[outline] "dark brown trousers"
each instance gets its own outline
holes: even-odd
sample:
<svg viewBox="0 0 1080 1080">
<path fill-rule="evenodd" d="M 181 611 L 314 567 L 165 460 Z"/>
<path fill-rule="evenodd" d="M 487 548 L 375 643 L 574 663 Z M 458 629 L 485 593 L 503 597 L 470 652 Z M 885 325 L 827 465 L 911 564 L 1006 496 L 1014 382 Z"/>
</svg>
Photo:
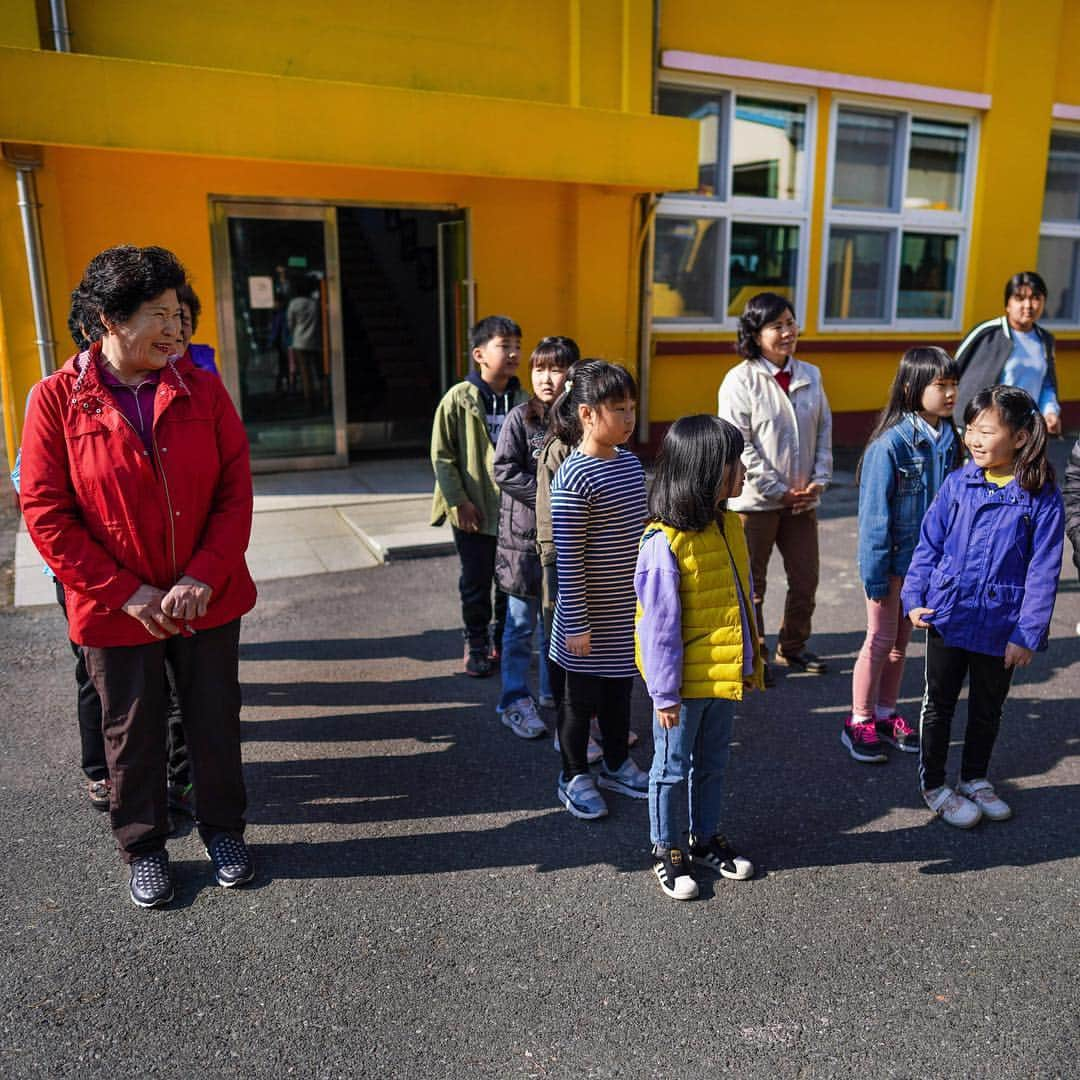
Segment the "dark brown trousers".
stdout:
<svg viewBox="0 0 1080 1080">
<path fill-rule="evenodd" d="M 164 666 L 167 658 L 172 669 L 186 737 L 196 795 L 198 828 L 205 842 L 221 831 L 240 837 L 245 827 L 246 794 L 241 766 L 238 661 L 240 619 L 220 627 L 141 646 L 84 647 L 88 670 L 102 703 L 105 750 L 112 785 L 111 822 L 120 852 L 126 863 L 164 848 L 169 829 L 166 790 L 166 728 L 169 702 L 165 690 Z"/>
<path fill-rule="evenodd" d="M 748 545 L 753 583 L 753 598 L 759 637 L 763 643 L 765 636 L 763 604 L 766 591 L 768 566 L 774 545 L 778 548 L 782 557 L 787 580 L 787 589 L 783 619 L 778 636 L 778 649 L 782 654 L 795 655 L 804 649 L 810 636 L 819 576 L 819 556 L 816 512 L 812 510 L 795 514 L 789 509 L 769 511 L 758 511 L 740 514 Z"/>
</svg>

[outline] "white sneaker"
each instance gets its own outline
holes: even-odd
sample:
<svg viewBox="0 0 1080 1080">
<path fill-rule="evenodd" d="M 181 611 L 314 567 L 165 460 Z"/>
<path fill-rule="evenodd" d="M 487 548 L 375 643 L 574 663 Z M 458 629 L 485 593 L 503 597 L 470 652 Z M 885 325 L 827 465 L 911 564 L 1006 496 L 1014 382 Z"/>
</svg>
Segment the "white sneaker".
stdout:
<svg viewBox="0 0 1080 1080">
<path fill-rule="evenodd" d="M 590 736 L 587 746 L 587 764 L 592 765 L 596 764 L 603 758 L 603 750 L 598 742 Z M 561 746 L 557 732 L 554 738 L 554 749 L 557 753 L 561 753 Z"/>
<path fill-rule="evenodd" d="M 1006 820 L 1012 816 L 1012 808 L 998 796 L 989 781 L 985 779 L 979 779 L 972 781 L 959 783 L 958 792 L 972 801 L 989 820 L 999 821 Z"/>
<path fill-rule="evenodd" d="M 545 735 L 547 731 L 546 727 L 536 711 L 536 707 L 530 697 L 519 698 L 500 712 L 501 722 L 508 727 L 516 735 L 525 739 L 535 739 Z"/>
<path fill-rule="evenodd" d="M 552 695 L 546 695 L 540 694 L 538 701 L 539 705 L 544 708 L 554 709 L 556 704 L 555 699 Z"/>
<path fill-rule="evenodd" d="M 923 791 L 923 797 L 928 807 L 948 824 L 964 829 L 973 827 L 981 820 L 982 812 L 979 805 L 947 786 L 943 786 L 939 788 Z"/>
</svg>

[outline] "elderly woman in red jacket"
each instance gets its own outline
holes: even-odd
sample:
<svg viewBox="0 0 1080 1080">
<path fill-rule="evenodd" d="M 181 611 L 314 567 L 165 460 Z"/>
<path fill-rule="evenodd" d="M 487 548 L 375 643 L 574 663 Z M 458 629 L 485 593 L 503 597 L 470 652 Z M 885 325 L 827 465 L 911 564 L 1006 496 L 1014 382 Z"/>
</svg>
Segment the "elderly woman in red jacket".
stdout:
<svg viewBox="0 0 1080 1080">
<path fill-rule="evenodd" d="M 241 421 L 219 378 L 177 355 L 181 331 L 178 291 L 185 283 L 184 269 L 172 254 L 161 248 L 125 246 L 107 249 L 92 260 L 73 296 L 74 306 L 104 328 L 100 339 L 35 386 L 30 396 L 23 439 L 22 508 L 31 538 L 66 590 L 71 639 L 81 645 L 103 708 L 103 725 L 111 786 L 111 823 L 121 854 L 131 868 L 130 891 L 134 903 L 148 908 L 171 901 L 173 889 L 167 853 L 165 660 L 173 668 L 197 792 L 197 824 L 219 884 L 228 887 L 250 881 L 255 871 L 243 838 L 246 801 L 240 754 L 238 656 L 240 617 L 254 606 L 256 591 L 244 560 L 252 519 L 252 491 L 247 441 Z"/>
</svg>

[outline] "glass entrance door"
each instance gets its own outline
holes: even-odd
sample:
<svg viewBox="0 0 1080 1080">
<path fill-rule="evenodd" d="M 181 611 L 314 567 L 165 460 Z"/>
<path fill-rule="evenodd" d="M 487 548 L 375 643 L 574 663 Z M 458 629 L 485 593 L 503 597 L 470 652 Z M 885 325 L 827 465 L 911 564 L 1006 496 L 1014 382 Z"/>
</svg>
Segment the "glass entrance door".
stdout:
<svg viewBox="0 0 1080 1080">
<path fill-rule="evenodd" d="M 336 219 L 334 207 L 220 202 L 214 203 L 214 239 L 224 379 L 238 404 L 249 437 L 253 469 L 258 471 L 346 465 L 347 455 Z"/>
</svg>

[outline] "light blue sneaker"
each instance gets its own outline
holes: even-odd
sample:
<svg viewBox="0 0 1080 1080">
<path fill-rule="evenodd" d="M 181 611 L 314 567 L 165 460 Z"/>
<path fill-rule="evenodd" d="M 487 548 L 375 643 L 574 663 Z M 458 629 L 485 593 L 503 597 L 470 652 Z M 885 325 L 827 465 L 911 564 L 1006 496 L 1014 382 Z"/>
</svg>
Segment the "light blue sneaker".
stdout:
<svg viewBox="0 0 1080 1080">
<path fill-rule="evenodd" d="M 598 779 L 599 786 L 638 799 L 648 799 L 649 781 L 648 773 L 640 769 L 629 755 L 622 765 L 615 771 L 610 771 L 605 763 L 601 764 Z"/>
<path fill-rule="evenodd" d="M 597 789 L 596 784 L 592 776 L 588 774 L 581 774 L 574 777 L 567 783 L 560 773 L 557 790 L 559 801 L 563 804 L 570 814 L 580 819 L 589 820 L 600 818 L 608 814 L 608 808 L 603 797 Z"/>
</svg>

